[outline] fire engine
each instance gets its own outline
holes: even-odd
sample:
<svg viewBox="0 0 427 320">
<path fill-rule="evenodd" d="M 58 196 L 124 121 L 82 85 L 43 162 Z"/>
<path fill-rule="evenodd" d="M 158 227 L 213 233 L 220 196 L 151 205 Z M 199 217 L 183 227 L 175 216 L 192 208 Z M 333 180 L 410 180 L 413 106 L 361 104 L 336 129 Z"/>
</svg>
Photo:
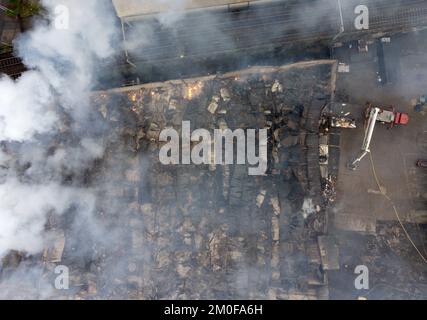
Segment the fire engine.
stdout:
<svg viewBox="0 0 427 320">
<path fill-rule="evenodd" d="M 355 170 L 360 161 L 370 152 L 370 145 L 375 127 L 376 123 L 380 122 L 387 125 L 391 128 L 396 125 L 407 125 L 409 121 L 409 117 L 408 114 L 395 111 L 394 107 L 386 108 L 382 107 L 382 108 L 374 106 L 368 102 L 365 114 L 366 120 L 365 134 L 361 150 L 359 154 L 354 161 L 349 164 L 349 167 L 353 170 Z"/>
</svg>

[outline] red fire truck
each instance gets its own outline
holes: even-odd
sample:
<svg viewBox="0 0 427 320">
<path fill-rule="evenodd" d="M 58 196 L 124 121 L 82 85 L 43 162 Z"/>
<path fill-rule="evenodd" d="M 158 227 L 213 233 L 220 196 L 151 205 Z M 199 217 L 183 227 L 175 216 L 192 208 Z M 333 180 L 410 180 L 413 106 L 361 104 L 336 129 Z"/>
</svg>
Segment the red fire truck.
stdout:
<svg viewBox="0 0 427 320">
<path fill-rule="evenodd" d="M 372 104 L 368 103 L 367 105 L 366 114 L 366 118 L 369 118 L 369 114 L 370 115 L 373 108 L 378 108 L 379 110 L 376 120 L 377 121 L 387 125 L 391 128 L 395 125 L 407 125 L 409 121 L 409 117 L 408 114 L 404 113 L 398 112 L 393 108 L 395 107 L 374 107 Z"/>
</svg>

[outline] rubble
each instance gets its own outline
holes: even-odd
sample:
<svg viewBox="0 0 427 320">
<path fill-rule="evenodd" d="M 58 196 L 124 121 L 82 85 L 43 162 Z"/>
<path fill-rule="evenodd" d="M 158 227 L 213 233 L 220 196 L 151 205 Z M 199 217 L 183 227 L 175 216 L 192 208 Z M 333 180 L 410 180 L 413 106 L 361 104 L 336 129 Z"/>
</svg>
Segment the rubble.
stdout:
<svg viewBox="0 0 427 320">
<path fill-rule="evenodd" d="M 340 268 L 339 257 L 339 249 L 335 239 L 329 236 L 318 236 L 318 243 L 321 257 L 322 261 L 322 266 L 323 270 L 337 270 Z"/>
<path fill-rule="evenodd" d="M 218 96 L 213 96 L 212 98 L 212 102 L 210 103 L 208 107 L 208 111 L 213 114 L 215 114 L 218 108 L 220 99 Z"/>
<path fill-rule="evenodd" d="M 331 127 L 336 128 L 343 128 L 352 129 L 356 128 L 356 124 L 354 119 L 349 118 L 345 117 L 331 117 L 330 122 Z"/>
<path fill-rule="evenodd" d="M 336 200 L 336 192 L 335 187 L 336 183 L 336 179 L 335 177 L 330 175 L 329 177 L 328 177 L 324 180 L 323 195 L 327 202 L 330 204 L 334 203 Z"/>
<path fill-rule="evenodd" d="M 44 251 L 43 256 L 43 260 L 49 263 L 59 263 L 62 261 L 62 257 L 65 246 L 65 235 L 63 231 L 61 230 L 53 230 L 49 232 L 48 239 L 49 237 L 51 244 L 52 242 L 52 247 L 50 248 L 46 248 Z"/>
<path fill-rule="evenodd" d="M 376 232 L 368 235 L 351 231 L 341 231 L 336 237 L 340 252 L 339 257 L 341 266 L 340 270 L 329 271 L 330 281 L 334 283 L 342 283 L 354 278 L 354 268 L 362 263 L 369 268 L 370 288 L 362 293 L 353 287 L 336 286 L 331 288 L 331 298 L 350 299 L 356 299 L 361 295 L 364 299 L 373 300 L 377 299 L 394 300 L 410 299 L 419 300 L 425 300 L 427 274 L 424 263 L 418 256 L 413 254 L 413 248 L 398 222 L 392 221 L 377 221 Z M 404 226 L 412 234 L 418 225 L 409 223 Z M 417 244 L 422 248 L 422 239 L 416 239 Z M 423 229 L 424 235 L 427 230 Z"/>
<path fill-rule="evenodd" d="M 121 240 L 113 247 L 104 247 L 102 243 L 94 244 L 90 264 L 73 256 L 73 245 L 67 242 L 67 231 L 61 260 L 75 267 L 71 283 L 78 293 L 71 293 L 67 298 L 103 298 L 126 297 L 133 299 L 262 299 L 267 296 L 278 299 L 291 298 L 312 299 L 325 296 L 323 278 L 317 274 L 321 264 L 320 258 L 307 258 L 306 252 L 327 229 L 319 163 L 319 122 L 322 109 L 332 98 L 332 75 L 337 67 L 334 61 L 315 61 L 277 67 L 252 68 L 233 73 L 195 79 L 171 81 L 94 93 L 94 100 L 102 117 L 114 128 L 104 139 L 109 142 L 106 155 L 97 169 L 97 177 L 91 182 L 102 187 L 101 181 L 109 181 L 108 187 L 100 193 L 97 205 L 99 223 L 111 227 Z M 169 127 L 181 132 L 181 123 L 186 120 L 191 121 L 192 128 L 269 129 L 268 147 L 269 157 L 267 174 L 263 176 L 249 176 L 247 165 L 180 165 L 166 166 L 159 163 L 160 131 Z M 306 199 L 310 199 L 310 213 L 303 217 L 301 213 Z"/>
</svg>

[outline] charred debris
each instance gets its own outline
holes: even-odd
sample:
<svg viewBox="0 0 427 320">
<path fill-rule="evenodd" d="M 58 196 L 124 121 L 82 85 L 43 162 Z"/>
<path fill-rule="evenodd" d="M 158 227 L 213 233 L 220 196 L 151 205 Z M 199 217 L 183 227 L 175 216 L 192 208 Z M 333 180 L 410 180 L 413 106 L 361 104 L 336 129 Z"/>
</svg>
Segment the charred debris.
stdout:
<svg viewBox="0 0 427 320">
<path fill-rule="evenodd" d="M 394 225 L 384 225 L 376 237 L 357 236 L 357 250 L 349 243 L 338 243 L 335 237 L 329 234 L 331 212 L 335 201 L 340 153 L 340 129 L 353 127 L 354 122 L 334 98 L 337 63 L 332 60 L 318 60 L 276 67 L 257 67 L 220 75 L 150 84 L 95 92 L 92 97 L 93 115 L 101 125 L 97 133 L 108 146 L 103 158 L 96 160 L 86 172 L 66 172 L 62 183 L 95 189 L 97 193 L 95 219 L 104 234 L 89 229 L 84 221 L 75 221 L 74 207 L 61 216 L 51 213 L 45 227 L 49 237 L 43 254 L 31 257 L 22 252 L 12 252 L 3 259 L 0 274 L 0 287 L 6 297 L 77 299 L 325 299 L 352 293 L 351 287 L 345 293 L 329 286 L 342 282 L 342 275 L 353 276 L 354 256 L 347 254 L 355 249 L 366 260 L 375 262 L 375 272 L 381 273 L 385 266 L 381 257 L 388 244 L 395 244 L 403 235 Z M 268 170 L 264 176 L 248 176 L 246 165 L 162 165 L 159 160 L 160 131 L 171 126 L 179 132 L 182 121 L 190 121 L 195 128 L 268 129 Z M 70 271 L 70 291 L 52 290 L 57 265 L 67 265 Z M 69 128 L 64 118 L 64 130 L 53 140 L 52 145 L 72 143 L 68 136 Z M 31 278 L 16 279 L 8 277 L 20 270 L 31 270 Z M 13 157 L 13 145 L 2 144 L 2 148 Z M 30 163 L 21 168 L 23 180 Z M 382 295 L 385 288 L 378 283 L 380 291 L 372 294 Z M 420 289 L 410 288 L 415 296 Z"/>
<path fill-rule="evenodd" d="M 248 298 L 253 299 L 328 298 L 327 271 L 338 267 L 325 256 L 331 250 L 336 253 L 328 236 L 327 204 L 334 199 L 335 162 L 329 159 L 331 152 L 323 153 L 331 135 L 319 127 L 322 111 L 333 99 L 336 62 L 324 60 L 277 67 L 253 68 L 217 76 L 157 83 L 93 93 L 94 114 L 111 130 L 100 131 L 108 147 L 104 157 L 97 160 L 87 172 L 64 174 L 64 183 L 96 188 L 98 193 L 95 217 L 98 223 L 111 232 L 111 240 L 93 238 L 82 244 L 79 238 L 94 231 L 73 223 L 73 209 L 67 214 L 57 217 L 53 211 L 45 226 L 51 236 L 42 255 L 30 256 L 14 251 L 2 260 L 1 279 L 17 268 L 38 266 L 39 274 L 32 279 L 37 286 L 31 286 L 21 294 L 38 298 L 42 291 L 41 283 L 54 277 L 54 267 L 62 263 L 70 267 L 70 292 L 57 298 L 129 298 L 133 299 L 188 298 Z M 184 119 L 199 128 L 267 128 L 269 133 L 268 146 L 268 170 L 265 176 L 248 176 L 246 165 L 188 165 L 164 166 L 159 161 L 159 132 L 166 127 L 174 127 L 178 132 Z M 58 143 L 70 143 L 65 124 L 63 134 L 55 138 Z M 1 284 L 13 293 L 17 283 L 8 281 Z M 13 157 L 13 146 L 4 144 L 3 148 Z"/>
</svg>

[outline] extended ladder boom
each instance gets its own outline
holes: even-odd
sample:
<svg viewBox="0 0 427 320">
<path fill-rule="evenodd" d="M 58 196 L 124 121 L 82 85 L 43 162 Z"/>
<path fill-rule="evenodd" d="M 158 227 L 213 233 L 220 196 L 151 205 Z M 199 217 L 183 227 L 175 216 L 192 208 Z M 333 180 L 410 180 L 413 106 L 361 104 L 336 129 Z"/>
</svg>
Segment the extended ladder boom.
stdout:
<svg viewBox="0 0 427 320">
<path fill-rule="evenodd" d="M 380 109 L 376 107 L 375 107 L 371 109 L 369 116 L 368 124 L 365 131 L 365 134 L 360 154 L 359 155 L 349 166 L 351 169 L 355 170 L 360 161 L 370 152 L 370 145 L 372 138 L 374 130 Z"/>
</svg>

